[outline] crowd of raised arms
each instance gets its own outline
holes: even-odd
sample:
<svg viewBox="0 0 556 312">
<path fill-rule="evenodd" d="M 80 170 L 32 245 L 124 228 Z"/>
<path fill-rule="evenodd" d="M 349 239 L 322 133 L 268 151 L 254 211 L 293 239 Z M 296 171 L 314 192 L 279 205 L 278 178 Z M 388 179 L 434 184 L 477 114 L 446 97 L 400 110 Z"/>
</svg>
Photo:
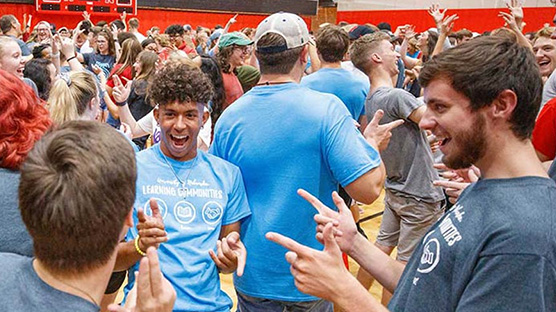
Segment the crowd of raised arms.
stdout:
<svg viewBox="0 0 556 312">
<path fill-rule="evenodd" d="M 81 23 L 57 28 L 46 20 L 34 24 L 31 16 L 4 15 L 0 19 L 0 191 L 4 222 L 0 230 L 0 311 L 192 311 L 229 312 L 235 304 L 220 286 L 220 274 L 232 274 L 239 312 L 425 311 L 556 311 L 556 163 L 556 40 L 556 32 L 550 20 L 540 30 L 524 34 L 525 17 L 519 0 L 513 0 L 498 15 L 501 27 L 481 34 L 457 27 L 459 17 L 435 3 L 429 7 L 431 29 L 416 29 L 413 25 L 367 24 L 324 24 L 310 32 L 303 18 L 283 11 L 266 17 L 257 27 L 232 31 L 238 15 L 214 29 L 175 24 L 162 30 L 154 26 L 142 35 L 137 17 L 94 23 L 85 11 Z M 384 211 L 377 237 L 368 238 L 359 223 L 362 206 L 371 204 L 384 194 Z M 381 303 L 368 292 L 373 282 L 383 286 Z M 360 265 L 355 277 L 348 269 L 347 255 Z"/>
</svg>

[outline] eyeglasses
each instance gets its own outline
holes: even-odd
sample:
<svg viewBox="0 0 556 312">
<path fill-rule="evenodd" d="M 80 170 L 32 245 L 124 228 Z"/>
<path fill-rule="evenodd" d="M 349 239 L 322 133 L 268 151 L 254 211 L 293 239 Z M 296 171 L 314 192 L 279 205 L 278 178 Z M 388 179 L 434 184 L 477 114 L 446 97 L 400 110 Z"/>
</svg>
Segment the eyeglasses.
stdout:
<svg viewBox="0 0 556 312">
<path fill-rule="evenodd" d="M 241 51 L 244 54 L 250 54 L 251 52 L 251 47 L 249 46 L 245 46 L 243 47 L 237 47 L 237 49 Z"/>
</svg>

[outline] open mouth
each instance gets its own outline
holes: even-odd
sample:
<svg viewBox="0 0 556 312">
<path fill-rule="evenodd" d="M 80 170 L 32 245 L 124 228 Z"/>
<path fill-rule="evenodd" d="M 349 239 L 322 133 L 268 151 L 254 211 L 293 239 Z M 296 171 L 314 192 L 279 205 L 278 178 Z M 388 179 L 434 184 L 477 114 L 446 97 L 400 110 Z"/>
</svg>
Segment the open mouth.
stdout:
<svg viewBox="0 0 556 312">
<path fill-rule="evenodd" d="M 451 138 L 442 138 L 438 137 L 436 138 L 440 140 L 440 148 L 445 147 L 451 140 Z"/>
<path fill-rule="evenodd" d="M 177 148 L 182 148 L 186 146 L 186 145 L 189 140 L 189 136 L 187 135 L 170 135 L 171 140 L 173 145 Z"/>
<path fill-rule="evenodd" d="M 21 67 L 16 70 L 17 75 L 22 77 L 24 74 L 24 67 Z"/>
</svg>

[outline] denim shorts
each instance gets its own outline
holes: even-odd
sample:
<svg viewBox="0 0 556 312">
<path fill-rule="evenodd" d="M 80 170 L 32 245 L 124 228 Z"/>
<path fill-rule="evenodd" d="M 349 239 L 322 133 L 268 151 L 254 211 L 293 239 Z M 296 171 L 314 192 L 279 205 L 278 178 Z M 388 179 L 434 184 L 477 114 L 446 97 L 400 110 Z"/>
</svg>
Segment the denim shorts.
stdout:
<svg viewBox="0 0 556 312">
<path fill-rule="evenodd" d="M 238 307 L 237 312 L 333 312 L 333 304 L 323 299 L 314 301 L 298 302 L 284 301 L 251 297 L 237 292 L 238 302 Z"/>
</svg>

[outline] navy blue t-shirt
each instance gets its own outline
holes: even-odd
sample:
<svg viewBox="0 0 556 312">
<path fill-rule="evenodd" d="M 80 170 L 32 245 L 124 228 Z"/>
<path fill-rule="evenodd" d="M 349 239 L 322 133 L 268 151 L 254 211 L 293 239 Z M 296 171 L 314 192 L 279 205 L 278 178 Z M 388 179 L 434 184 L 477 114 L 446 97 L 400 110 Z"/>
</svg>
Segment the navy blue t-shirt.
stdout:
<svg viewBox="0 0 556 312">
<path fill-rule="evenodd" d="M 390 311 L 556 311 L 556 186 L 551 179 L 538 177 L 523 177 L 510 179 L 491 179 L 481 180 L 467 188 L 447 214 L 432 227 L 416 249 L 405 269 L 389 306 Z"/>
</svg>

